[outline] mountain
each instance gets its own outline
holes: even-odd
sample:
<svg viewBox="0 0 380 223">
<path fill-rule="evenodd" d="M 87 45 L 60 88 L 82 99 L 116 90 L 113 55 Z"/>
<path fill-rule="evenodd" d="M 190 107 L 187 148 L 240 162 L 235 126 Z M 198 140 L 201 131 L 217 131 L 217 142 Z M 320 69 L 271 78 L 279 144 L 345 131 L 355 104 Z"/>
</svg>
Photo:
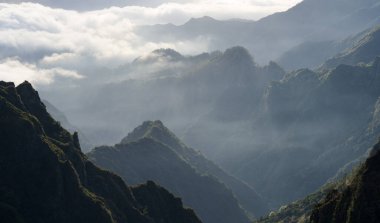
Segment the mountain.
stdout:
<svg viewBox="0 0 380 223">
<path fill-rule="evenodd" d="M 120 177 L 110 172 L 102 170 L 89 161 L 81 151 L 77 134 L 72 135 L 48 114 L 44 105 L 41 101 L 38 94 L 27 81 L 16 87 L 13 83 L 0 82 L 0 174 L 3 178 L 0 182 L 0 214 L 2 221 L 11 222 L 100 222 L 119 223 L 136 222 L 142 223 L 167 222 L 183 222 L 196 223 L 200 222 L 192 210 L 183 208 L 181 200 L 171 195 L 168 191 L 152 182 L 132 188 L 127 186 Z"/>
<path fill-rule="evenodd" d="M 342 51 L 348 47 L 347 42 L 341 41 L 334 41 L 323 41 L 309 42 L 305 42 L 285 52 L 276 60 L 281 66 L 290 71 L 305 68 L 315 69 L 327 60 Z"/>
<path fill-rule="evenodd" d="M 254 223 L 308 223 L 311 215 L 316 205 L 323 200 L 326 195 L 333 190 L 337 188 L 343 188 L 343 180 L 338 182 L 334 182 L 322 187 L 317 191 L 299 200 L 286 205 L 281 206 L 277 211 L 273 211 L 267 216 L 266 216 L 259 219 Z"/>
<path fill-rule="evenodd" d="M 361 35 L 362 38 L 358 41 L 354 43 L 354 46 L 349 48 L 332 58 L 326 61 L 322 66 L 322 68 L 331 68 L 335 67 L 340 64 L 355 65 L 359 63 L 368 63 L 372 61 L 374 57 L 380 56 L 380 52 L 379 48 L 380 44 L 380 25 L 374 28 Z"/>
<path fill-rule="evenodd" d="M 356 34 L 342 40 L 334 40 L 315 42 L 305 42 L 293 48 L 286 52 L 277 60 L 280 65 L 289 70 L 295 70 L 300 68 L 327 69 L 332 69 L 341 64 L 351 65 L 355 65 L 359 63 L 370 63 L 376 56 L 380 56 L 379 46 L 380 42 L 380 28 L 377 22 L 375 26 Z"/>
<path fill-rule="evenodd" d="M 214 163 L 203 156 L 200 152 L 188 147 L 183 143 L 166 127 L 165 127 L 161 121 L 147 121 L 135 129 L 124 138 L 121 142 L 123 144 L 127 144 L 145 138 L 150 138 L 164 144 L 169 147 L 179 156 L 183 159 L 201 174 L 206 175 L 214 176 L 231 190 L 241 206 L 253 216 L 260 217 L 268 212 L 268 206 L 264 200 L 257 193 L 254 189 L 245 183 L 228 174 Z"/>
<path fill-rule="evenodd" d="M 45 106 L 47 111 L 52 117 L 54 119 L 59 122 L 62 127 L 66 129 L 71 133 L 77 132 L 79 137 L 80 144 L 83 151 L 87 151 L 91 149 L 93 147 L 83 132 L 79 130 L 79 128 L 70 123 L 70 122 L 66 116 L 66 115 L 53 105 L 47 101 L 46 100 L 42 100 L 42 101 Z"/>
<path fill-rule="evenodd" d="M 280 80 L 286 72 L 273 61 L 265 66 L 258 66 L 247 50 L 241 47 L 234 47 L 222 52 L 203 53 L 195 56 L 180 56 L 175 52 L 166 49 L 157 51 L 141 57 L 134 62 L 121 67 L 113 77 L 114 83 L 107 83 L 91 87 L 84 87 L 75 91 L 57 91 L 42 96 L 53 103 L 58 104 L 68 97 L 76 99 L 75 103 L 63 103 L 62 108 L 76 107 L 63 111 L 71 121 L 77 125 L 94 145 L 113 144 L 123 137 L 125 133 L 146 120 L 161 120 L 182 138 L 195 122 L 208 115 L 217 119 L 213 120 L 209 119 L 210 123 L 209 127 L 215 126 L 219 120 L 229 121 L 228 125 L 234 122 L 244 122 L 254 112 L 266 86 L 273 80 Z M 215 147 L 193 145 L 203 151 L 213 149 Z M 185 137 L 187 144 L 192 145 L 194 137 Z M 175 60 L 167 59 L 170 53 L 177 55 Z M 206 128 L 208 134 L 212 134 Z M 220 139 L 213 139 L 214 142 Z"/>
<path fill-rule="evenodd" d="M 379 158 L 378 149 L 379 151 L 379 143 L 371 151 L 370 155 L 366 157 L 364 161 L 355 166 L 353 170 L 349 172 L 343 177 L 333 182 L 328 183 L 315 192 L 300 200 L 287 205 L 282 206 L 278 211 L 273 212 L 267 216 L 255 222 L 260 223 L 276 223 L 281 222 L 296 223 L 319 222 L 377 222 L 379 217 L 375 214 L 379 208 L 376 202 L 370 202 L 377 199 L 380 195 L 377 191 L 377 183 L 380 169 L 378 167 L 378 160 L 374 161 L 375 157 Z"/>
<path fill-rule="evenodd" d="M 282 81 L 272 82 L 263 99 L 263 110 L 253 121 L 253 133 L 256 141 L 261 143 L 257 147 L 266 149 L 245 151 L 230 156 L 223 165 L 234 175 L 251 185 L 260 193 L 271 201 L 274 207 L 297 200 L 316 190 L 337 174 L 345 166 L 349 167 L 351 162 L 361 159 L 375 141 L 379 132 L 377 121 L 378 100 L 380 92 L 377 87 L 380 81 L 379 65 L 380 59 L 376 58 L 371 64 L 357 66 L 341 65 L 332 70 L 317 72 L 306 70 L 301 70 L 288 74 Z"/>
<path fill-rule="evenodd" d="M 224 49 L 229 46 L 240 45 L 245 47 L 256 56 L 256 60 L 261 64 L 263 64 L 278 58 L 285 52 L 305 42 L 317 42 L 341 40 L 373 26 L 379 23 L 380 14 L 379 11 L 380 6 L 376 0 L 338 0 L 334 1 L 322 0 L 305 0 L 286 11 L 273 14 L 257 21 L 221 21 L 213 19 L 209 17 L 195 18 L 182 25 L 178 26 L 170 24 L 165 25 L 143 26 L 138 28 L 137 33 L 149 41 L 166 42 L 174 39 L 183 41 L 197 39 L 213 39 L 208 44 L 208 50 Z"/>
<path fill-rule="evenodd" d="M 134 185 L 150 180 L 157 182 L 167 188 L 177 196 L 181 196 L 186 206 L 192 207 L 203 222 L 237 222 L 248 223 L 249 220 L 243 209 L 241 209 L 231 191 L 216 179 L 209 176 L 203 176 L 199 173 L 190 165 L 167 146 L 150 138 L 145 138 L 128 144 L 118 144 L 113 147 L 104 146 L 95 148 L 94 150 L 87 154 L 91 160 L 101 167 L 118 173 L 128 183 Z"/>
<path fill-rule="evenodd" d="M 322 223 L 327 222 L 331 223 L 346 222 L 363 222 L 374 223 L 380 221 L 380 208 L 379 204 L 380 194 L 378 188 L 380 181 L 380 155 L 379 151 L 380 145 L 379 142 L 373 149 L 370 156 L 367 160 L 358 170 L 354 175 L 353 179 L 347 182 L 345 188 L 341 190 L 334 190 L 329 193 L 324 200 L 316 206 L 310 218 L 312 223 Z"/>
</svg>

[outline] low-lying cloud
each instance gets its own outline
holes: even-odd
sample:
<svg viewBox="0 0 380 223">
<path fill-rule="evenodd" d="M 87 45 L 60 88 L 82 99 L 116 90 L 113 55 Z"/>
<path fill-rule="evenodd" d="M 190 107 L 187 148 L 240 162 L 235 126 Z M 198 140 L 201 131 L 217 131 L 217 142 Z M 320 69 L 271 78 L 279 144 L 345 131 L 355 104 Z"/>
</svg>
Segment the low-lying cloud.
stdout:
<svg viewBox="0 0 380 223">
<path fill-rule="evenodd" d="M 60 68 L 44 69 L 39 68 L 33 64 L 23 63 L 16 59 L 18 58 L 7 58 L 7 59 L 0 61 L 0 74 L 1 80 L 14 82 L 17 84 L 19 84 L 25 80 L 28 80 L 34 84 L 39 85 L 43 85 L 50 84 L 57 78 L 69 78 L 80 79 L 84 77 L 74 71 L 68 70 Z"/>
<path fill-rule="evenodd" d="M 208 50 L 211 39 L 206 36 L 200 36 L 190 41 L 178 40 L 167 42 L 160 41 L 153 38 L 142 38 L 136 34 L 136 28 L 141 25 L 173 22 L 177 23 L 183 23 L 191 17 L 197 17 L 208 15 L 221 19 L 236 18 L 243 18 L 252 19 L 274 11 L 283 10 L 300 0 L 283 1 L 277 0 L 265 1 L 261 0 L 233 1 L 222 0 L 218 1 L 212 0 L 190 0 L 174 3 L 163 3 L 155 7 L 138 6 L 112 7 L 101 10 L 80 12 L 49 7 L 33 3 L 12 4 L 0 3 L 0 54 L 1 64 L 0 69 L 0 79 L 14 79 L 16 82 L 24 78 L 36 83 L 45 84 L 52 83 L 55 76 L 65 76 L 70 79 L 88 75 L 85 71 L 91 67 L 93 71 L 98 67 L 115 68 L 131 61 L 138 56 L 159 48 L 172 48 L 184 54 L 194 54 Z M 62 75 L 64 70 L 73 72 L 78 75 Z M 39 77 L 36 71 L 46 71 Z M 14 69 L 9 69 L 10 62 Z M 13 75 L 6 75 L 12 71 Z M 15 66 L 21 66 L 17 70 Z M 55 75 L 50 74 L 53 70 Z M 27 70 L 31 72 L 23 72 Z"/>
</svg>

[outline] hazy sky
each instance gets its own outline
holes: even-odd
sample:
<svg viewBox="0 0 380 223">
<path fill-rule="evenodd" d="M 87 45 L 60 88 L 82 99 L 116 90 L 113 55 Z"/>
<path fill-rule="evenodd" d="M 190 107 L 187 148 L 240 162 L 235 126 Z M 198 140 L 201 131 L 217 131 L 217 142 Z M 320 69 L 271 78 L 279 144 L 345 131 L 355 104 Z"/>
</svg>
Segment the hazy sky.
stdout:
<svg viewBox="0 0 380 223">
<path fill-rule="evenodd" d="M 285 10 L 301 0 L 244 0 L 240 1 L 224 0 L 185 0 L 173 2 L 165 2 L 157 0 L 143 1 L 103 0 L 92 0 L 90 6 L 103 9 L 87 11 L 79 10 L 87 7 L 89 1 L 67 0 L 37 0 L 41 4 L 31 3 L 21 3 L 17 0 L 5 0 L 9 3 L 15 4 L 0 3 L 0 56 L 0 80 L 20 82 L 26 79 L 36 84 L 51 84 L 57 79 L 67 78 L 76 79 L 85 77 L 80 71 L 87 67 L 116 67 L 124 64 L 143 54 L 147 53 L 159 48 L 172 48 L 184 54 L 197 54 L 208 50 L 210 39 L 201 37 L 189 41 L 173 40 L 169 42 L 159 42 L 152 40 L 147 41 L 136 34 L 136 26 L 146 24 L 169 23 L 181 24 L 194 17 L 210 16 L 219 19 L 239 18 L 244 19 L 257 19 L 265 15 Z M 140 6 L 111 7 L 110 2 L 114 5 L 129 5 L 140 4 Z M 67 8 L 62 9 L 57 6 Z"/>
<path fill-rule="evenodd" d="M 52 7 L 83 11 L 94 10 L 98 10 L 115 6 L 124 8 L 123 10 L 129 12 L 130 19 L 141 24 L 172 23 L 179 24 L 183 23 L 192 17 L 210 16 L 219 19 L 229 19 L 233 18 L 250 19 L 255 20 L 278 11 L 283 11 L 293 6 L 302 0 L 187 0 L 173 1 L 151 0 L 89 0 L 85 1 L 71 0 L 32 0 L 28 2 L 38 3 Z M 0 2 L 11 3 L 19 3 L 23 0 L 4 0 Z"/>
</svg>

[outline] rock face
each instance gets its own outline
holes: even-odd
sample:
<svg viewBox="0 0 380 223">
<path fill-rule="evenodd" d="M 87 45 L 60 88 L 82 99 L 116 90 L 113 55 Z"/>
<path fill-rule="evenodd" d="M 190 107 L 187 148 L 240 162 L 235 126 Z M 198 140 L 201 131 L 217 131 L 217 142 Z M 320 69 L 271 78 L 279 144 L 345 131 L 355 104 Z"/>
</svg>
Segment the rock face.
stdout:
<svg viewBox="0 0 380 223">
<path fill-rule="evenodd" d="M 179 222 L 200 223 L 193 211 L 182 207 L 181 201 L 162 188 L 152 183 L 131 189 L 115 174 L 100 169 L 90 162 L 80 150 L 77 134 L 72 135 L 60 126 L 47 112 L 37 93 L 30 84 L 26 82 L 16 87 L 11 83 L 0 82 L 0 173 L 1 177 L 0 186 L 0 218 L 6 222 L 76 222 L 127 223 Z"/>
<path fill-rule="evenodd" d="M 250 222 L 244 211 L 239 205 L 235 197 L 229 189 L 212 176 L 201 174 L 208 174 L 204 172 L 200 173 L 186 161 L 190 157 L 194 158 L 191 150 L 181 145 L 174 137 L 169 137 L 163 132 L 155 127 L 163 125 L 159 122 L 146 122 L 132 133 L 119 144 L 112 147 L 105 146 L 96 148 L 88 154 L 88 157 L 97 164 L 102 167 L 117 173 L 130 184 L 139 184 L 148 180 L 152 180 L 167 188 L 176 195 L 182 197 L 185 205 L 194 208 L 195 212 L 201 218 L 203 222 L 211 223 L 224 222 Z M 168 142 L 165 144 L 154 139 L 155 138 Z M 177 152 L 173 149 L 169 145 L 181 150 Z M 144 128 L 151 125 L 156 126 L 151 128 Z M 188 155 L 180 156 L 178 152 Z M 154 138 L 148 136 L 150 135 L 154 136 Z"/>
<path fill-rule="evenodd" d="M 317 205 L 312 214 L 310 219 L 312 223 L 339 223 L 344 222 L 361 223 L 359 222 L 373 223 L 380 222 L 380 204 L 379 206 L 380 194 L 379 188 L 380 180 L 380 154 L 379 152 L 380 142 L 374 148 L 372 154 L 358 171 L 351 182 L 349 182 L 345 189 L 339 191 L 335 190 L 328 194 L 324 201 Z"/>
</svg>

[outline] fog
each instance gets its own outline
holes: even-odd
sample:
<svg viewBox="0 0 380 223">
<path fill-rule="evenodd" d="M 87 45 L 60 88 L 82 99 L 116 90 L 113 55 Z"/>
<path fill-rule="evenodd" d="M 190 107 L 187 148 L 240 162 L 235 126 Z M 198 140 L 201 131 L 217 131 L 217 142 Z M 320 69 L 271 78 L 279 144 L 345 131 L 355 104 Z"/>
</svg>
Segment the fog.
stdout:
<svg viewBox="0 0 380 223">
<path fill-rule="evenodd" d="M 0 4 L 0 79 L 17 83 L 28 80 L 37 88 L 41 97 L 57 108 L 54 112 L 65 119 L 59 121 L 72 131 L 79 130 L 84 152 L 96 146 L 118 144 L 129 132 L 146 120 L 160 120 L 185 143 L 199 151 L 234 176 L 254 187 L 275 208 L 313 192 L 338 173 L 341 168 L 362 157 L 379 133 L 378 123 L 379 71 L 378 47 L 379 43 L 380 5 L 375 1 L 344 0 L 334 1 L 306 0 L 296 6 L 299 1 L 185 1 L 170 2 L 154 1 L 99 1 L 90 6 L 74 1 L 35 1 L 31 3 L 9 2 Z"/>
</svg>

